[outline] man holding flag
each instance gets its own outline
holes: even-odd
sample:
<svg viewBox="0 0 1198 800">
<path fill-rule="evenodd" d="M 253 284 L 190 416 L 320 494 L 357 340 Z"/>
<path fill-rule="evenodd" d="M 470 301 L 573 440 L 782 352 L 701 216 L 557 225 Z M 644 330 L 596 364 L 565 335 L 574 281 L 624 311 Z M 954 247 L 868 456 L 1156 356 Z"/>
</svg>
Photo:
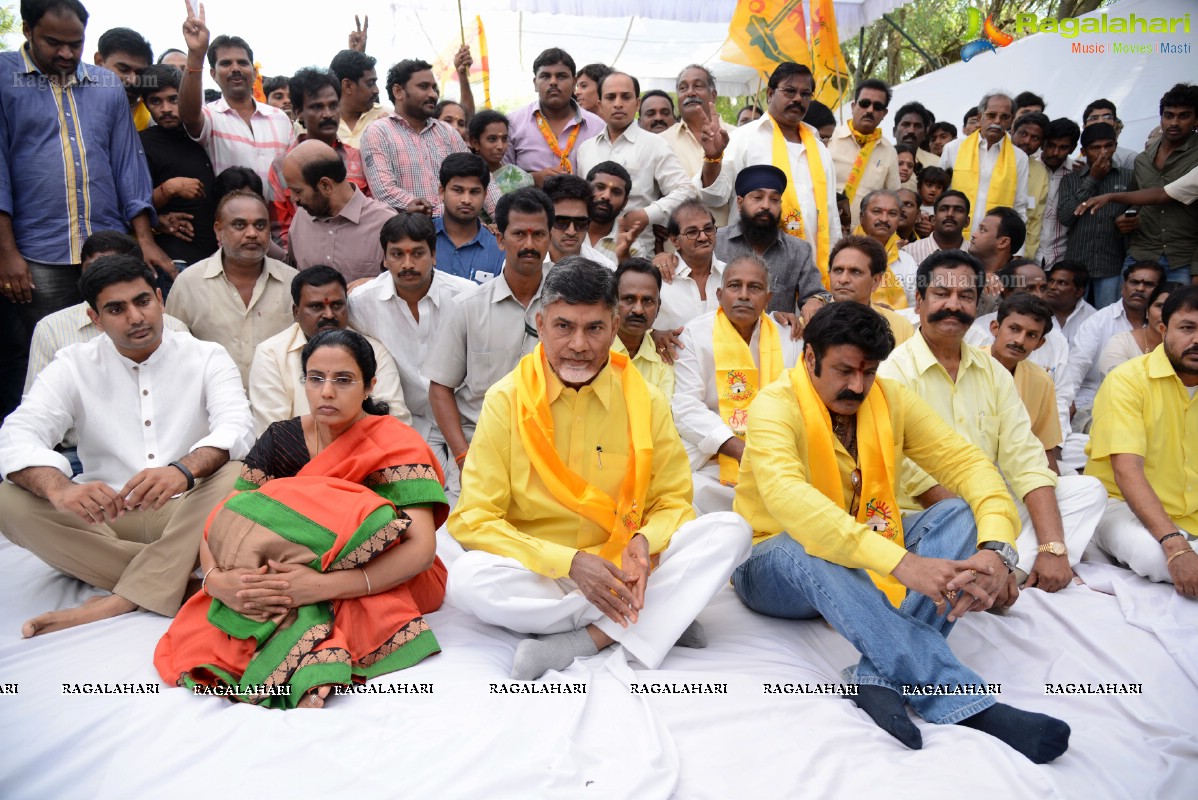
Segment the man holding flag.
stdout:
<svg viewBox="0 0 1198 800">
<path fill-rule="evenodd" d="M 813 248 L 816 262 L 826 287 L 828 258 L 831 247 L 840 238 L 841 230 L 836 201 L 837 180 L 831 156 L 820 140 L 817 130 L 801 122 L 814 96 L 814 78 L 810 69 L 794 62 L 782 62 L 771 74 L 768 83 L 768 114 L 737 129 L 726 149 L 715 155 L 705 155 L 705 163 L 714 169 L 706 169 L 695 179 L 700 189 L 700 199 L 710 207 L 719 207 L 732 199 L 738 171 L 752 165 L 772 164 L 786 174 L 786 187 L 782 200 L 781 229 L 786 233 L 804 240 Z"/>
</svg>

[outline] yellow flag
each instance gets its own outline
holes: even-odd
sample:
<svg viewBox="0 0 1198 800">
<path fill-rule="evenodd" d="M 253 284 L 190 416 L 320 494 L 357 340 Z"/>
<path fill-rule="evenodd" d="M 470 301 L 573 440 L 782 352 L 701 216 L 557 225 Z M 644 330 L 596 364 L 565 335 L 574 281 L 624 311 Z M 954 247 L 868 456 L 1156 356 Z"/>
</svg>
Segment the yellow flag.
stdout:
<svg viewBox="0 0 1198 800">
<path fill-rule="evenodd" d="M 752 67 L 767 77 L 779 63 L 790 61 L 812 67 L 811 51 L 808 45 L 806 20 L 802 0 L 738 0 L 729 28 L 729 36 L 721 54 L 723 60 Z"/>
<path fill-rule="evenodd" d="M 470 82 L 472 86 L 482 84 L 485 103 L 480 108 L 491 108 L 490 88 L 489 57 L 484 27 L 480 16 L 476 16 L 474 27 L 465 30 L 467 34 L 465 43 L 470 49 L 472 56 L 472 65 L 470 69 Z M 454 59 L 462 42 L 453 42 L 446 46 L 436 58 L 433 65 L 433 70 L 443 97 L 450 86 L 459 86 L 459 80 L 454 64 Z"/>
<path fill-rule="evenodd" d="M 812 39 L 814 54 L 815 99 L 832 109 L 838 109 L 850 97 L 851 79 L 843 53 L 840 46 L 832 0 L 811 0 L 812 14 Z"/>
</svg>

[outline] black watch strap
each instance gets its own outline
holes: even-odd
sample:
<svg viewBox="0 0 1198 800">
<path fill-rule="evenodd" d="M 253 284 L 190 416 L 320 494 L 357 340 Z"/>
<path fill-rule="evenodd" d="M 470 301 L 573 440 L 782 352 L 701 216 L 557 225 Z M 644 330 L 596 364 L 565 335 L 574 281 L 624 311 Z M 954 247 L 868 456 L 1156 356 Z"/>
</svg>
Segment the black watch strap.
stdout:
<svg viewBox="0 0 1198 800">
<path fill-rule="evenodd" d="M 193 473 L 180 461 L 173 461 L 168 465 L 178 469 L 185 477 L 187 481 L 187 491 L 191 490 L 195 487 L 196 479 Z"/>
</svg>

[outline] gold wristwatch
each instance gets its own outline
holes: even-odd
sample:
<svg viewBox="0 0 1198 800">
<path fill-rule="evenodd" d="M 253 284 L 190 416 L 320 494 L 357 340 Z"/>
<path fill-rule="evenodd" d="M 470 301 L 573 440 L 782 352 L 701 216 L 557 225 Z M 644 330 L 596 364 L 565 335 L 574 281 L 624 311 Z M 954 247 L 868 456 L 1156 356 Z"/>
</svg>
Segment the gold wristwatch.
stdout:
<svg viewBox="0 0 1198 800">
<path fill-rule="evenodd" d="M 1055 541 L 1040 545 L 1037 549 L 1037 553 L 1049 553 L 1058 556 L 1063 556 L 1067 555 L 1067 548 L 1063 542 Z"/>
</svg>

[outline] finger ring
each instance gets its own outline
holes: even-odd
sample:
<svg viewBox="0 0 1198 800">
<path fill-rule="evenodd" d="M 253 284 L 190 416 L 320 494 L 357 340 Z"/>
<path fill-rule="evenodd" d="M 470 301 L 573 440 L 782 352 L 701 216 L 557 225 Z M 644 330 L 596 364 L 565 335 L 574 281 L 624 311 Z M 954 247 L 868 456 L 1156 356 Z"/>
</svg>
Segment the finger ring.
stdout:
<svg viewBox="0 0 1198 800">
<path fill-rule="evenodd" d="M 976 577 L 978 574 L 976 569 L 970 569 L 971 574 L 976 578 Z"/>
<path fill-rule="evenodd" d="M 944 601 L 942 600 L 936 600 L 934 601 L 933 601 L 935 606 L 938 607 L 944 605 Z"/>
<path fill-rule="evenodd" d="M 4 283 L 3 288 L 7 290 L 12 288 L 12 284 L 10 283 Z"/>
</svg>

